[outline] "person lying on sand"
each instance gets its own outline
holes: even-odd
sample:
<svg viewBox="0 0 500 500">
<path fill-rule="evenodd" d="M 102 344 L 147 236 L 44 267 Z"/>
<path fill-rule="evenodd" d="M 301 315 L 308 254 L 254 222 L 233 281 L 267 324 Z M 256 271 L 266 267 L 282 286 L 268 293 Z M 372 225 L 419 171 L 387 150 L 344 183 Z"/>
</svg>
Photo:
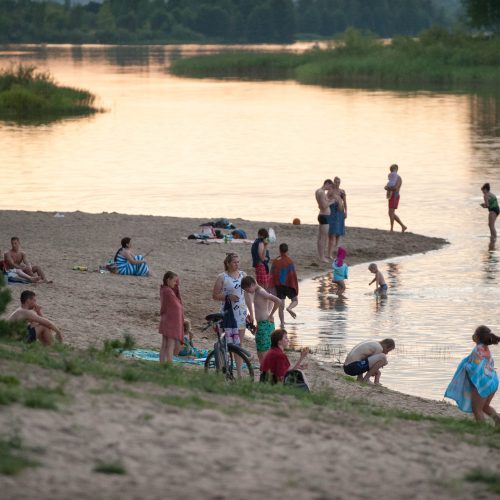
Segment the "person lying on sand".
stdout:
<svg viewBox="0 0 500 500">
<path fill-rule="evenodd" d="M 344 362 L 343 369 L 346 374 L 352 376 L 357 376 L 358 381 L 368 383 L 370 378 L 374 376 L 374 383 L 378 385 L 380 382 L 381 374 L 380 370 L 388 363 L 386 355 L 395 348 L 395 343 L 393 339 L 388 338 L 381 341 L 364 341 L 356 345 L 347 356 Z"/>
<path fill-rule="evenodd" d="M 23 321 L 27 323 L 27 336 L 26 340 L 29 344 L 38 340 L 44 345 L 48 346 L 52 345 L 55 337 L 58 341 L 62 343 L 63 339 L 61 331 L 57 328 L 55 324 L 43 317 L 41 308 L 37 303 L 36 294 L 32 291 L 26 290 L 21 293 L 20 300 L 22 305 L 14 311 L 8 318 L 8 321 Z"/>
<path fill-rule="evenodd" d="M 28 260 L 26 253 L 22 250 L 19 237 L 11 237 L 11 249 L 4 254 L 4 259 L 7 272 L 8 270 L 16 270 L 16 272 L 21 278 L 26 279 L 32 282 L 51 283 L 53 282 L 47 279 L 43 271 L 40 266 L 32 266 Z"/>
</svg>

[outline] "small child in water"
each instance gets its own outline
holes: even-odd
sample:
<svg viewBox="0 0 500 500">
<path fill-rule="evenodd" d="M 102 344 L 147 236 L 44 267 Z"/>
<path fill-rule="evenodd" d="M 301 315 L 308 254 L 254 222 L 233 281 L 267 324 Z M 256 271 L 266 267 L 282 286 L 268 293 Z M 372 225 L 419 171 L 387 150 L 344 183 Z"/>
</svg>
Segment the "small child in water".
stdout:
<svg viewBox="0 0 500 500">
<path fill-rule="evenodd" d="M 348 267 L 344 260 L 346 256 L 346 249 L 340 246 L 337 251 L 337 255 L 332 264 L 333 274 L 333 283 L 337 285 L 337 295 L 342 296 L 346 288 L 344 280 L 348 279 Z"/>
<path fill-rule="evenodd" d="M 398 174 L 396 170 L 392 171 L 388 174 L 388 181 L 384 189 L 386 190 L 386 198 L 389 199 L 392 195 L 393 191 L 389 188 L 393 188 L 396 186 Z"/>
<path fill-rule="evenodd" d="M 369 284 L 370 285 L 376 282 L 376 287 L 375 292 L 382 296 L 386 296 L 388 287 L 386 283 L 383 275 L 381 271 L 380 271 L 375 263 L 371 263 L 368 267 L 369 271 L 376 275 Z"/>
</svg>

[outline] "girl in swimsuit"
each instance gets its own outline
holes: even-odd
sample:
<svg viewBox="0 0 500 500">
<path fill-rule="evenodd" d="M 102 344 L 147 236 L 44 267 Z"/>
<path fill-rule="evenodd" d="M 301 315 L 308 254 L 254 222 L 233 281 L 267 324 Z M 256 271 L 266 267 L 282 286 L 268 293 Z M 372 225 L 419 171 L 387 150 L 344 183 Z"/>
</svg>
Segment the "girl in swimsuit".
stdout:
<svg viewBox="0 0 500 500">
<path fill-rule="evenodd" d="M 496 240 L 497 236 L 496 230 L 495 226 L 496 220 L 500 212 L 500 209 L 498 203 L 497 198 L 490 190 L 490 183 L 486 183 L 482 186 L 481 191 L 483 192 L 484 202 L 481 206 L 488 209 L 488 223 L 492 240 Z"/>
</svg>

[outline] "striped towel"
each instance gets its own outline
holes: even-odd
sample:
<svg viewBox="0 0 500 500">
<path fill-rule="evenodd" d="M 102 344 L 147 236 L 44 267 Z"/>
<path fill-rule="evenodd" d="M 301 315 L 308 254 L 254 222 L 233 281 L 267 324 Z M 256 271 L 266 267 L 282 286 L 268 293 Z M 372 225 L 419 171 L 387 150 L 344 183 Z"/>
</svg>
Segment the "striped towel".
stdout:
<svg viewBox="0 0 500 500">
<path fill-rule="evenodd" d="M 125 257 L 120 253 L 116 257 L 116 263 L 118 274 L 122 275 L 131 276 L 147 276 L 149 273 L 149 268 L 146 263 L 138 264 L 133 264 L 129 263 Z M 143 255 L 134 256 L 134 260 L 143 260 Z"/>
</svg>

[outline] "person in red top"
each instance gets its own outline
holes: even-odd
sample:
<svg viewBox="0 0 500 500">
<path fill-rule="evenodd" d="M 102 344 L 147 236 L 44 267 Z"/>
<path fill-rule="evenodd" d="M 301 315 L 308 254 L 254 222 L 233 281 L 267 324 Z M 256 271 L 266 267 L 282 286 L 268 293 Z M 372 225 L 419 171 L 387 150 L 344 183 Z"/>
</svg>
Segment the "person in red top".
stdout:
<svg viewBox="0 0 500 500">
<path fill-rule="evenodd" d="M 160 352 L 160 362 L 173 362 L 174 352 L 178 352 L 184 338 L 184 312 L 179 287 L 179 279 L 178 275 L 171 271 L 167 271 L 163 278 L 163 284 L 160 288 L 160 299 L 161 303 L 159 332 L 162 336 L 162 344 Z"/>
<path fill-rule="evenodd" d="M 269 377 L 273 382 L 283 382 L 288 371 L 297 370 L 302 369 L 302 363 L 309 351 L 307 347 L 304 347 L 301 351 L 299 359 L 292 368 L 288 358 L 284 351 L 284 349 L 288 346 L 289 342 L 286 330 L 280 328 L 275 330 L 271 335 L 271 347 L 264 357 L 261 366 L 261 372 Z"/>
</svg>

